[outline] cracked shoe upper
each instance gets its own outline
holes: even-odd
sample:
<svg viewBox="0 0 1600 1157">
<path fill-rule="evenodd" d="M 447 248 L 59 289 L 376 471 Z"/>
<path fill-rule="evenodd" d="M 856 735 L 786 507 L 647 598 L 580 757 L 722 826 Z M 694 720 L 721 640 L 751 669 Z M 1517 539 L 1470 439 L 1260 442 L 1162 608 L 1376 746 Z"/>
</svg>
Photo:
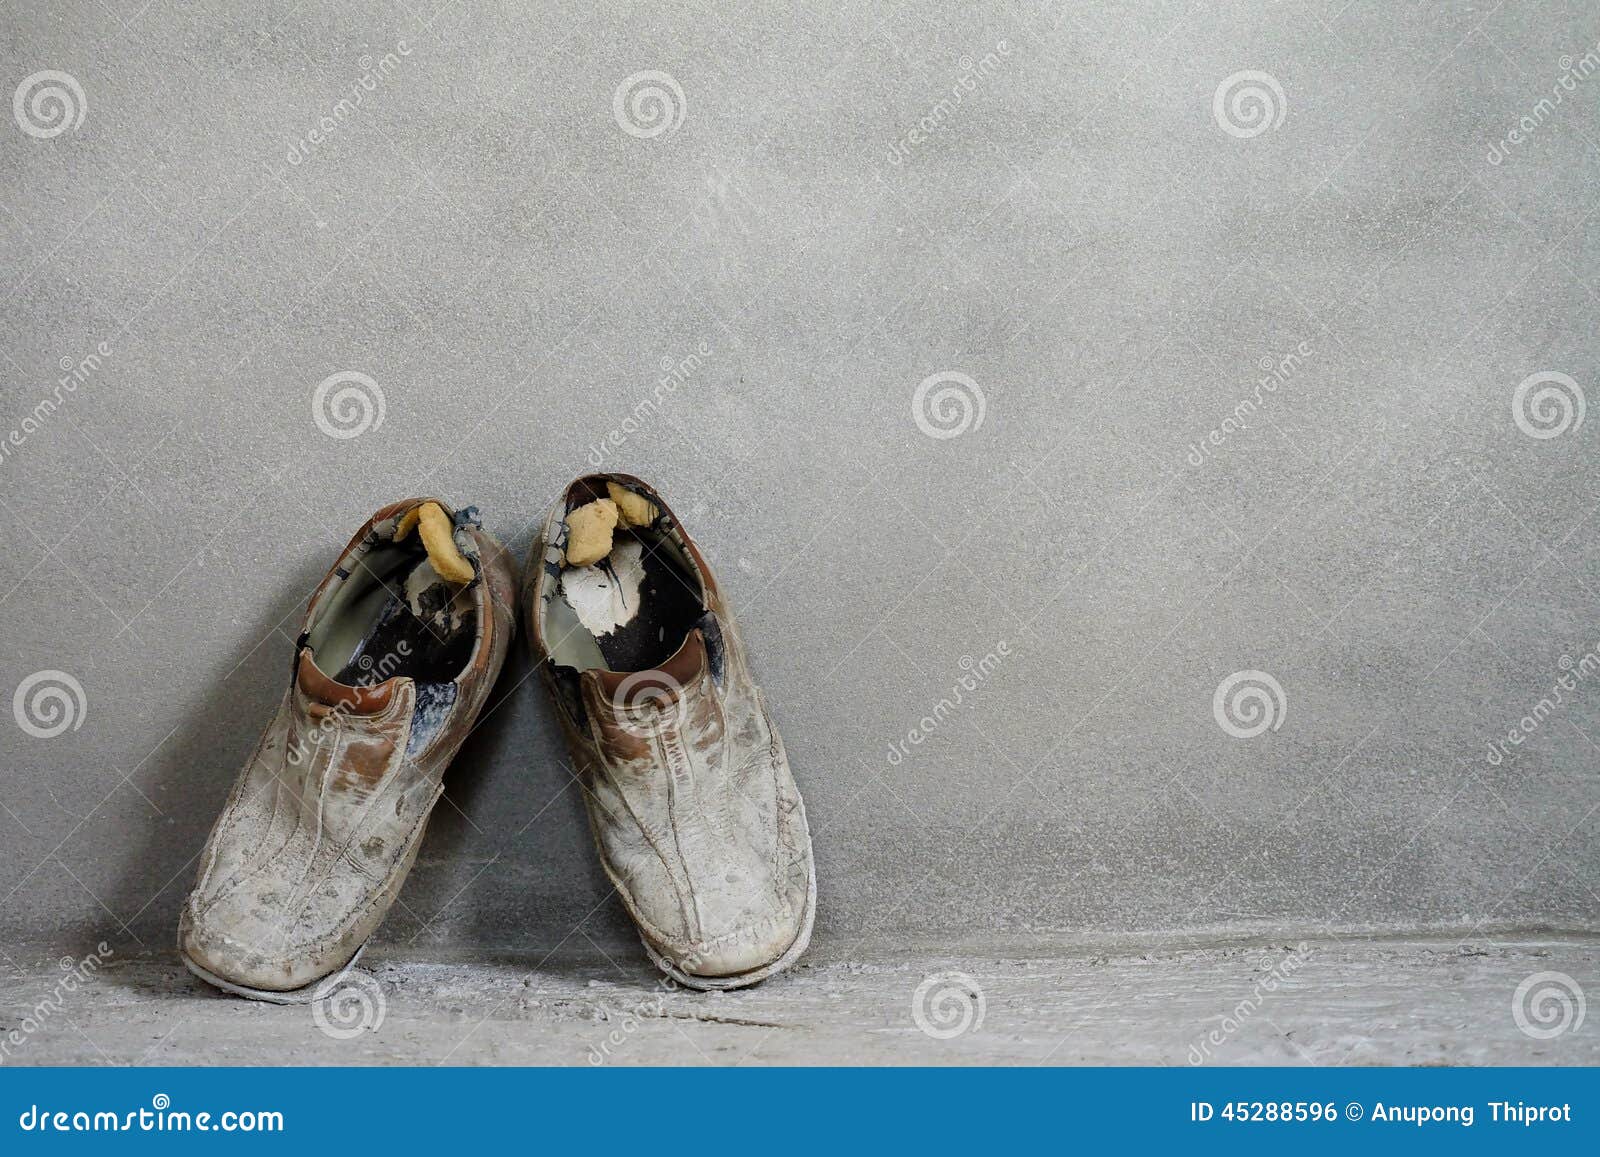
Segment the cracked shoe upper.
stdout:
<svg viewBox="0 0 1600 1157">
<path fill-rule="evenodd" d="M 650 948 L 682 972 L 711 979 L 735 977 L 774 965 L 809 932 L 813 891 L 811 846 L 803 806 L 780 738 L 746 662 L 742 643 L 703 560 L 685 536 L 684 543 L 705 586 L 704 615 L 676 653 L 651 671 L 573 670 L 551 660 L 544 630 L 530 626 L 528 638 L 552 688 L 583 785 L 595 842 L 605 867 Z M 524 590 L 524 609 L 533 624 L 544 597 L 542 551 L 535 550 Z M 655 492 L 628 478 L 662 509 L 665 520 L 673 517 Z M 547 543 L 559 536 L 559 508 L 546 532 Z"/>
<path fill-rule="evenodd" d="M 203 860 L 201 874 L 184 912 L 183 950 L 197 963 L 236 984 L 273 990 L 298 988 L 340 967 L 353 956 L 387 908 L 408 866 L 441 782 L 405 755 L 415 700 L 414 687 L 398 687 L 387 708 L 372 717 L 331 712 L 315 717 L 315 705 L 297 685 L 284 698 L 217 824 Z"/>
<path fill-rule="evenodd" d="M 753 685 L 741 679 L 719 689 L 709 672 L 701 632 L 694 631 L 685 645 L 691 661 L 679 686 L 639 703 L 622 702 L 613 681 L 601 676 L 584 681 L 590 740 L 585 746 L 589 812 L 597 845 L 635 920 L 657 951 L 685 971 L 711 977 L 753 971 L 781 957 L 798 936 L 805 918 L 810 881 L 809 840 L 798 793 L 781 744 Z"/>
<path fill-rule="evenodd" d="M 480 712 L 505 656 L 514 624 L 514 581 L 508 559 L 497 543 L 475 527 L 457 531 L 480 564 L 481 581 L 472 589 L 478 610 L 470 658 L 454 681 L 434 684 L 402 674 L 365 687 L 337 683 L 317 667 L 312 649 L 299 649 L 290 687 L 238 779 L 202 853 L 198 879 L 182 911 L 179 946 L 192 962 L 223 980 L 247 988 L 281 992 L 304 987 L 345 966 L 382 921 L 412 865 L 446 768 Z M 412 504 L 402 503 L 380 512 L 352 543 L 352 550 L 373 527 L 393 527 L 393 513 Z M 312 601 L 308 626 L 328 591 L 326 582 Z M 330 577 L 350 568 L 350 550 Z"/>
</svg>

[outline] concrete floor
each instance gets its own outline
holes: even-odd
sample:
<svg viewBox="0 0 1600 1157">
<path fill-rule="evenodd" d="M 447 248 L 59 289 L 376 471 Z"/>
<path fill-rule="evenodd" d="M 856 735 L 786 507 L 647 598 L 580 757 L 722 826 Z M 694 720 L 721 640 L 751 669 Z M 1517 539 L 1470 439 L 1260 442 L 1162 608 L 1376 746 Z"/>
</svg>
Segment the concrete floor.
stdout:
<svg viewBox="0 0 1600 1157">
<path fill-rule="evenodd" d="M 1561 1016 L 1557 1000 L 1540 1020 L 1538 995 L 1524 997 L 1525 1018 L 1544 1040 L 1521 1031 L 1512 1006 L 1520 984 L 1541 973 L 1561 973 L 1581 989 L 1600 990 L 1600 937 L 1528 937 L 1507 934 L 1476 939 L 1336 940 L 1186 946 L 1171 939 L 1148 951 L 1113 943 L 1044 949 L 1037 943 L 950 952 L 887 947 L 844 954 L 819 948 L 790 973 L 749 991 L 714 996 L 667 990 L 631 954 L 569 953 L 540 960 L 443 963 L 375 952 L 352 983 L 354 998 L 323 1006 L 322 1024 L 307 1006 L 275 1006 L 218 995 L 165 955 L 115 961 L 8 1055 L 11 1064 L 533 1064 L 1025 1064 L 1600 1064 L 1600 1024 Z M 0 1026 L 16 1029 L 59 974 L 53 961 L 13 970 L 0 991 Z M 936 1037 L 918 1027 L 918 987 L 924 1019 Z"/>
</svg>

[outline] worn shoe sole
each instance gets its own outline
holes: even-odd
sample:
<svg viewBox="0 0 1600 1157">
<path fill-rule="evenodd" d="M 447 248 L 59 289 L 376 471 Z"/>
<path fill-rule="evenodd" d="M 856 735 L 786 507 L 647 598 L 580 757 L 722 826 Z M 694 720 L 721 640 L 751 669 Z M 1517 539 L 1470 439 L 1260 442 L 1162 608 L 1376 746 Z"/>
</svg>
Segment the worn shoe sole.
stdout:
<svg viewBox="0 0 1600 1157">
<path fill-rule="evenodd" d="M 180 949 L 180 955 L 187 968 L 195 975 L 210 985 L 232 994 L 265 1002 L 283 1005 L 309 1004 L 319 998 L 320 991 L 326 986 L 330 991 L 337 981 L 351 971 L 368 944 L 364 941 L 347 963 L 335 972 L 299 988 L 288 990 L 266 990 L 241 985 L 218 976 L 197 963 Z"/>
<path fill-rule="evenodd" d="M 701 976 L 683 971 L 665 958 L 641 934 L 641 942 L 653 963 L 679 984 L 698 991 L 725 991 L 754 985 L 788 968 L 803 954 L 809 945 L 814 923 L 816 903 L 816 878 L 813 852 L 807 827 L 807 847 L 808 893 L 801 927 L 790 947 L 776 960 L 757 969 L 729 976 L 713 977 Z M 801 820 L 806 822 L 803 799 L 800 804 Z"/>
</svg>

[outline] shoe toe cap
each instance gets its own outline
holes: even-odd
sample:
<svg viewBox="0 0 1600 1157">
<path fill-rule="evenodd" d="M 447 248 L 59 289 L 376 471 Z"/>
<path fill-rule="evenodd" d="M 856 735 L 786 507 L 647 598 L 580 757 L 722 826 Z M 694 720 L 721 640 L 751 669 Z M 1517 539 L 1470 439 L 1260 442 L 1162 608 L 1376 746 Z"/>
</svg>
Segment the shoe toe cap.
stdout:
<svg viewBox="0 0 1600 1157">
<path fill-rule="evenodd" d="M 343 966 L 359 946 L 308 940 L 282 922 L 264 918 L 259 905 L 250 903 L 247 896 L 238 895 L 202 905 L 192 902 L 186 906 L 180 926 L 179 948 L 196 967 L 230 985 L 269 992 L 287 992 L 309 986 Z"/>
<path fill-rule="evenodd" d="M 783 955 L 793 938 L 791 935 L 787 942 L 777 943 L 753 938 L 739 945 L 711 950 L 679 963 L 683 970 L 694 975 L 710 978 L 725 978 L 755 971 L 770 964 Z"/>
<path fill-rule="evenodd" d="M 318 969 L 309 966 L 309 962 L 262 949 L 201 925 L 185 926 L 180 938 L 180 949 L 188 961 L 210 976 L 234 986 L 271 992 L 286 992 L 301 988 L 319 979 L 322 974 Z"/>
<path fill-rule="evenodd" d="M 783 957 L 800 935 L 804 921 L 800 910 L 785 904 L 764 915 L 747 919 L 727 932 L 701 940 L 675 952 L 663 953 L 679 970 L 689 975 L 714 979 L 726 979 L 766 968 Z"/>
</svg>

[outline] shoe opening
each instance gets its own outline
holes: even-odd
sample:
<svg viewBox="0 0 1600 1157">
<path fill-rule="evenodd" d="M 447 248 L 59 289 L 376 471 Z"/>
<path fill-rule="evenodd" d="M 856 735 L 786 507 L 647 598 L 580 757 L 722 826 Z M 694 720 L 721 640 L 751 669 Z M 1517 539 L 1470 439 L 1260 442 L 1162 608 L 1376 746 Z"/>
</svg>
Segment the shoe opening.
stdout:
<svg viewBox="0 0 1600 1157">
<path fill-rule="evenodd" d="M 553 662 L 581 671 L 595 669 L 628 672 L 655 669 L 676 653 L 705 613 L 704 587 L 673 520 L 647 495 L 609 478 L 588 478 L 574 485 L 568 493 L 564 518 L 565 546 L 551 596 L 543 601 L 543 636 Z"/>
<path fill-rule="evenodd" d="M 419 683 L 445 683 L 454 680 L 471 660 L 478 632 L 478 586 L 481 581 L 471 537 L 456 531 L 473 520 L 471 508 L 452 518 L 437 503 L 427 502 L 377 524 L 340 564 L 338 580 L 304 639 L 318 669 L 339 684 L 367 687 L 394 677 L 408 677 Z"/>
</svg>

